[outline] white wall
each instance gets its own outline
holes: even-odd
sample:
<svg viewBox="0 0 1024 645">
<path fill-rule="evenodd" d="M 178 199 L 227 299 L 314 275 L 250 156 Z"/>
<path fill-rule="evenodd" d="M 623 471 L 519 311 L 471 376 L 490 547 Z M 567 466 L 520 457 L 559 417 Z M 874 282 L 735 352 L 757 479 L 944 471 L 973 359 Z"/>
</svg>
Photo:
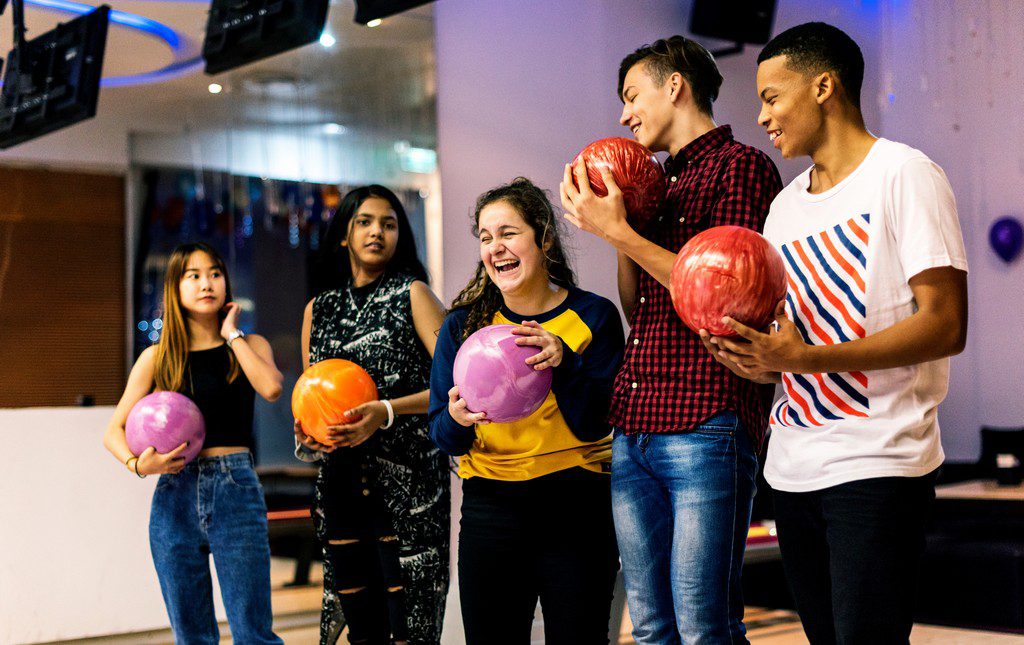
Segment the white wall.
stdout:
<svg viewBox="0 0 1024 645">
<path fill-rule="evenodd" d="M 1024 5 L 1018 0 L 992 0 L 986 3 L 909 0 L 881 2 L 879 29 L 883 60 L 879 73 L 882 81 L 881 134 L 919 148 L 943 167 L 954 189 L 970 267 L 969 280 L 970 322 L 966 352 L 953 359 L 949 396 L 939 410 L 944 444 L 948 459 L 973 460 L 980 454 L 980 425 L 1024 426 L 1024 322 L 1024 257 L 1007 266 L 989 247 L 988 232 L 993 221 L 1008 214 L 1024 219 L 1024 95 L 1018 90 L 1024 83 L 1024 64 L 1020 43 L 1024 28 Z"/>
<path fill-rule="evenodd" d="M 676 0 L 589 0 L 585 2 L 552 2 L 548 0 L 445 0 L 435 5 L 438 88 L 438 149 L 443 190 L 445 297 L 448 301 L 466 284 L 477 261 L 476 244 L 470 233 L 472 206 L 481 192 L 523 174 L 551 192 L 555 205 L 563 165 L 589 142 L 608 136 L 628 136 L 630 132 L 616 123 L 622 107 L 616 95 L 618 65 L 621 58 L 643 44 L 684 30 L 687 23 L 687 3 Z M 615 254 L 608 245 L 588 235 L 570 232 L 569 237 L 581 286 L 617 301 L 614 270 Z"/>
<path fill-rule="evenodd" d="M 148 530 L 150 503 L 157 477 L 137 478 L 120 465 L 102 446 L 102 436 L 114 408 L 89 408 L 0 409 L 0 519 L 0 545 L 0 643 L 34 643 L 165 628 L 169 626 L 149 549 Z M 216 590 L 218 620 L 225 618 Z"/>
</svg>

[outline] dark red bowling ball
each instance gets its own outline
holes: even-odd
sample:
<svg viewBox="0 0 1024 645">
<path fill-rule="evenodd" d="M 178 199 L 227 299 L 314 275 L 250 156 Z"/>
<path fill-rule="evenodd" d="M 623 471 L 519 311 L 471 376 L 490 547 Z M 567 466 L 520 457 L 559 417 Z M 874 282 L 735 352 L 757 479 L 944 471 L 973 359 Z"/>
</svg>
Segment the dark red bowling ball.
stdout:
<svg viewBox="0 0 1024 645">
<path fill-rule="evenodd" d="M 586 162 L 589 181 L 595 194 L 602 197 L 609 194 L 600 172 L 601 167 L 610 170 L 616 184 L 622 192 L 629 223 L 636 229 L 642 230 L 657 211 L 664 198 L 666 190 L 663 169 L 655 156 L 646 147 L 630 139 L 619 137 L 613 137 L 595 141 L 583 149 L 572 161 L 573 170 L 577 167 L 582 157 Z M 575 173 L 572 180 L 578 189 Z"/>
<path fill-rule="evenodd" d="M 685 325 L 695 332 L 703 328 L 713 335 L 736 336 L 735 332 L 720 321 L 723 316 L 728 316 L 758 331 L 763 331 L 774 319 L 774 310 L 786 293 L 786 272 L 782 256 L 764 237 L 751 229 L 735 226 L 720 226 L 708 229 L 691 238 L 678 253 L 670 275 L 670 292 L 674 307 Z"/>
</svg>

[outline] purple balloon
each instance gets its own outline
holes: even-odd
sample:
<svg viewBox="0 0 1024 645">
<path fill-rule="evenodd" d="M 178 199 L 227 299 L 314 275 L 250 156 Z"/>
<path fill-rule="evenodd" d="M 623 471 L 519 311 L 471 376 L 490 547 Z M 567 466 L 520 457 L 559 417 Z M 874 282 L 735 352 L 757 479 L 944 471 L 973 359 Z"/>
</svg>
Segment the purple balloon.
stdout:
<svg viewBox="0 0 1024 645">
<path fill-rule="evenodd" d="M 167 391 L 161 391 L 149 394 L 136 403 L 128 415 L 126 426 L 126 437 L 128 445 L 133 454 L 137 456 L 151 446 L 159 453 L 167 453 L 186 442 L 190 444 L 180 455 L 187 463 L 193 460 L 201 452 L 205 436 L 205 423 L 201 412 L 194 402 L 183 394 Z"/>
<path fill-rule="evenodd" d="M 1017 218 L 1006 216 L 993 223 L 989 235 L 990 245 L 999 257 L 1009 264 L 1021 251 L 1024 246 L 1024 227 Z"/>
<path fill-rule="evenodd" d="M 465 340 L 456 357 L 453 370 L 454 383 L 459 387 L 459 396 L 464 398 L 470 412 L 485 412 L 490 422 L 507 423 L 526 418 L 540 407 L 550 391 L 553 377 L 551 369 L 537 370 L 525 363 L 526 359 L 540 352 L 540 348 L 535 346 L 520 346 L 515 343 L 517 336 L 512 333 L 514 325 L 491 325 L 478 330 Z"/>
</svg>

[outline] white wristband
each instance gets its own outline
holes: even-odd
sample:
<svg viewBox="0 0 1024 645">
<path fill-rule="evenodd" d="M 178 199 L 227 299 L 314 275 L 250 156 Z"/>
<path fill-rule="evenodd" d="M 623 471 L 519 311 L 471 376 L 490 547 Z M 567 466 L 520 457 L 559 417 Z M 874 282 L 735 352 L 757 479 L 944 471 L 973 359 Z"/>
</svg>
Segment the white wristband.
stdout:
<svg viewBox="0 0 1024 645">
<path fill-rule="evenodd" d="M 389 429 L 393 425 L 395 418 L 395 414 L 391 402 L 388 400 L 381 400 L 387 411 L 388 415 L 388 419 L 386 423 L 381 425 L 381 429 Z"/>
</svg>

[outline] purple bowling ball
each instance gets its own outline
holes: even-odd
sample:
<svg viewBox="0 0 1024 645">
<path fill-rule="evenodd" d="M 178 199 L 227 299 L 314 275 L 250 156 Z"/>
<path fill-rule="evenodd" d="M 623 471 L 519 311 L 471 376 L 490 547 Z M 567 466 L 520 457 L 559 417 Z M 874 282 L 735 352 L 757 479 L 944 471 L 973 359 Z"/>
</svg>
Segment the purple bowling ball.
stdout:
<svg viewBox="0 0 1024 645">
<path fill-rule="evenodd" d="M 194 402 L 183 394 L 167 391 L 161 391 L 149 394 L 136 403 L 128 415 L 126 426 L 126 437 L 128 445 L 133 454 L 137 456 L 151 446 L 159 453 L 168 453 L 186 441 L 190 444 L 180 455 L 187 463 L 193 460 L 201 452 L 205 437 L 205 423 L 201 412 Z"/>
<path fill-rule="evenodd" d="M 526 418 L 539 408 L 550 391 L 553 377 L 551 369 L 535 370 L 534 366 L 526 364 L 525 360 L 541 351 L 537 346 L 518 346 L 515 341 L 518 337 L 511 332 L 517 327 L 510 325 L 492 325 L 482 328 L 469 336 L 460 348 L 454 361 L 453 378 L 459 389 L 459 396 L 465 400 L 470 412 L 485 412 L 490 422 L 507 423 Z"/>
</svg>

